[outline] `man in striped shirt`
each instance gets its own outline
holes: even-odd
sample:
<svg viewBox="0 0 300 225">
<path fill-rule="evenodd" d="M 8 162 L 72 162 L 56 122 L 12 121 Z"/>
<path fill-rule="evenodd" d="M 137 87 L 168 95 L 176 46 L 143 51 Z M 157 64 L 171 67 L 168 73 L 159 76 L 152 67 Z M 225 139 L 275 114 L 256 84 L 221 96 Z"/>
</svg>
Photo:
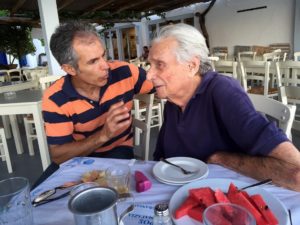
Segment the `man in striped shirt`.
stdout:
<svg viewBox="0 0 300 225">
<path fill-rule="evenodd" d="M 63 69 L 68 74 L 52 84 L 45 92 L 43 99 L 43 112 L 48 143 L 51 155 L 52 161 L 58 164 L 77 156 L 88 156 L 118 158 L 124 158 L 129 159 L 134 157 L 133 152 L 133 138 L 131 126 L 132 122 L 130 113 L 134 94 L 143 93 L 150 93 L 154 90 L 151 82 L 146 80 L 146 74 L 144 70 L 128 63 L 119 61 L 107 62 L 105 49 L 101 42 L 97 32 L 89 25 L 78 22 L 72 22 L 60 25 L 51 37 L 50 46 L 52 53 Z"/>
</svg>

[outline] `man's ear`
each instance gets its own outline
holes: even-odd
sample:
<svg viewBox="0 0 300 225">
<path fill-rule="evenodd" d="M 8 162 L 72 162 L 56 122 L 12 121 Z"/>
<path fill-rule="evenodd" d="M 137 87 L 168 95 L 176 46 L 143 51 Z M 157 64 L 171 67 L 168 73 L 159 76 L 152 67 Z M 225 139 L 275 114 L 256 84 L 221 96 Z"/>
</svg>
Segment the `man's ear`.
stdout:
<svg viewBox="0 0 300 225">
<path fill-rule="evenodd" d="M 76 69 L 72 66 L 68 64 L 63 64 L 61 67 L 65 72 L 71 75 L 75 76 L 76 74 Z"/>
<path fill-rule="evenodd" d="M 189 68 L 190 72 L 194 75 L 195 74 L 199 71 L 200 66 L 200 62 L 199 57 L 193 57 L 191 61 L 189 63 Z"/>
</svg>

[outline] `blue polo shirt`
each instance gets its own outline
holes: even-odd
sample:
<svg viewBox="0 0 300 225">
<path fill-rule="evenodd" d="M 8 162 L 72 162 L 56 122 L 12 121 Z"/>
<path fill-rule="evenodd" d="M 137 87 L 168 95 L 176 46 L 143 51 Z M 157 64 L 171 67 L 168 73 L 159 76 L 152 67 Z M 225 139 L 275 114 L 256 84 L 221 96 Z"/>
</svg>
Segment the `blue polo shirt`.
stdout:
<svg viewBox="0 0 300 225">
<path fill-rule="evenodd" d="M 161 157 L 170 157 L 183 156 L 196 158 L 204 161 L 212 154 L 218 151 L 241 152 L 253 155 L 268 155 L 278 144 L 289 140 L 282 130 L 278 128 L 275 122 L 271 122 L 262 115 L 256 111 L 251 101 L 242 87 L 236 80 L 213 72 L 207 72 L 202 78 L 202 80 L 194 95 L 188 103 L 184 112 L 176 105 L 170 102 L 166 102 L 164 114 L 164 122 L 160 131 L 156 148 L 153 159 L 157 160 Z"/>
</svg>

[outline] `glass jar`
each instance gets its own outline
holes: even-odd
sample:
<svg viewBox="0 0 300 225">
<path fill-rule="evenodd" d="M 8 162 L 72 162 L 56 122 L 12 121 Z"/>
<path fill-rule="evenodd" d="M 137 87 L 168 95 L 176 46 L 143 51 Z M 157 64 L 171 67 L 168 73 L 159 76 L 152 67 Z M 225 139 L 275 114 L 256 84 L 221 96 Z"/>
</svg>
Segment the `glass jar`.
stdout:
<svg viewBox="0 0 300 225">
<path fill-rule="evenodd" d="M 172 220 L 169 213 L 168 204 L 164 203 L 160 203 L 155 206 L 154 211 L 153 225 L 172 225 Z"/>
</svg>

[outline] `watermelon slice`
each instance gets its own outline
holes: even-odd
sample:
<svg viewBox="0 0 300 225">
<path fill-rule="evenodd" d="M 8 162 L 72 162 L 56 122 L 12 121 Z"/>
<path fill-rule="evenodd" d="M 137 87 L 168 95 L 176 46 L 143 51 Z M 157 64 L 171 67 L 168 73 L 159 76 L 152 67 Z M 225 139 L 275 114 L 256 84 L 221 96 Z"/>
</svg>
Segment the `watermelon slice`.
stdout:
<svg viewBox="0 0 300 225">
<path fill-rule="evenodd" d="M 227 194 L 229 195 L 239 192 L 239 189 L 232 183 L 230 183 Z"/>
<path fill-rule="evenodd" d="M 255 206 L 253 206 L 249 200 L 240 192 L 235 192 L 237 193 L 232 193 L 229 195 L 228 196 L 229 200 L 233 203 L 241 206 L 245 208 L 255 217 L 257 225 L 265 225 L 267 224 L 264 219 L 261 213 L 257 210 Z"/>
<path fill-rule="evenodd" d="M 231 221 L 229 220 L 231 219 L 226 216 L 226 214 L 225 212 L 224 214 L 222 209 L 218 207 L 219 208 L 210 208 L 206 214 L 206 219 L 209 220 L 209 224 L 218 225 L 232 225 Z"/>
<path fill-rule="evenodd" d="M 179 207 L 175 212 L 174 218 L 178 219 L 188 214 L 188 211 L 192 208 L 200 204 L 199 203 L 199 202 L 192 197 L 190 195 Z"/>
<path fill-rule="evenodd" d="M 215 196 L 214 197 L 214 192 L 211 188 L 207 187 L 201 187 L 203 188 L 190 189 L 189 191 L 190 197 L 191 195 L 194 199 L 198 200 L 198 202 L 203 204 L 207 207 L 211 205 L 216 203 Z"/>
<path fill-rule="evenodd" d="M 203 221 L 203 213 L 205 209 L 205 208 L 202 204 L 201 206 L 197 206 L 193 208 L 189 209 L 188 213 L 188 217 L 189 216 L 194 219 L 201 222 Z"/>
<path fill-rule="evenodd" d="M 217 188 L 215 191 L 214 195 L 217 202 L 220 203 L 230 203 L 229 199 L 227 197 L 221 190 Z"/>
<path fill-rule="evenodd" d="M 263 216 L 266 221 L 267 221 L 269 225 L 278 225 L 279 223 L 277 219 L 262 197 L 261 195 L 257 194 L 253 195 L 252 194 L 251 198 L 256 206 Z"/>
</svg>

